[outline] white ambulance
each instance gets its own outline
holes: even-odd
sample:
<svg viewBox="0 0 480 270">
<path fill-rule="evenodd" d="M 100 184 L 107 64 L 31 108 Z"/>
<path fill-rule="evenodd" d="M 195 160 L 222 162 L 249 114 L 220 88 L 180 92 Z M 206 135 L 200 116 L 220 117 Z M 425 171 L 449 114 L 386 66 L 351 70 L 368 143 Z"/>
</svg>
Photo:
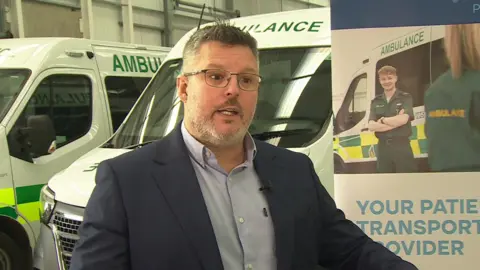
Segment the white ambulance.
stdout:
<svg viewBox="0 0 480 270">
<path fill-rule="evenodd" d="M 379 83 L 377 72 L 384 64 L 396 67 L 398 76 L 397 87 L 402 90 L 412 95 L 415 118 L 412 122 L 412 134 L 410 138 L 410 143 L 420 171 L 428 171 L 427 150 L 427 141 L 424 131 L 425 116 L 424 107 L 424 96 L 425 92 L 438 76 L 444 73 L 449 68 L 443 48 L 444 26 L 429 26 L 424 27 L 394 28 L 390 31 L 398 31 L 399 35 L 393 40 L 378 40 L 379 46 L 372 50 L 370 57 L 363 61 L 363 67 L 354 74 L 350 84 L 342 94 L 343 101 L 335 114 L 334 129 L 334 153 L 335 173 L 376 173 L 376 146 L 378 141 L 373 132 L 368 130 L 368 121 L 370 114 L 370 104 L 373 99 L 384 91 Z"/>
<path fill-rule="evenodd" d="M 260 63 L 260 72 L 263 77 L 255 119 L 250 130 L 253 136 L 278 146 L 305 153 L 310 156 L 321 181 L 333 195 L 333 173 L 332 109 L 330 9 L 320 8 L 259 15 L 233 19 L 233 23 L 245 31 L 249 31 L 258 40 Z M 70 167 L 53 177 L 42 191 L 42 199 L 43 211 L 40 237 L 36 247 L 35 258 L 35 267 L 43 270 L 68 269 L 73 248 L 78 238 L 77 229 L 82 220 L 83 212 L 95 184 L 95 169 L 101 161 L 114 157 L 169 134 L 182 118 L 183 108 L 176 91 L 176 77 L 180 74 L 182 65 L 182 52 L 186 41 L 195 29 L 191 30 L 173 47 L 157 73 L 135 105 L 118 131 L 101 147 L 97 148 L 73 163 Z"/>
<path fill-rule="evenodd" d="M 40 190 L 54 174 L 64 169 L 81 156 L 106 141 L 120 125 L 152 77 L 171 48 L 105 42 L 71 38 L 26 38 L 24 39 L 0 39 L 0 268 L 15 269 L 18 263 L 32 263 L 32 247 L 40 229 L 39 200 Z"/>
</svg>

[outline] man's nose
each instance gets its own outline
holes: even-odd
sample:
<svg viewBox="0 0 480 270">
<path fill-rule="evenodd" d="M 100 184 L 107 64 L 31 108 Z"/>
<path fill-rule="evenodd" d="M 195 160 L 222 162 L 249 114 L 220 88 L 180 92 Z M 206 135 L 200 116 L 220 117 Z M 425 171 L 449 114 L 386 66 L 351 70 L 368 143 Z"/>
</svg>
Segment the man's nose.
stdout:
<svg viewBox="0 0 480 270">
<path fill-rule="evenodd" d="M 238 80 L 236 75 L 234 75 L 230 77 L 230 79 L 229 83 L 226 88 L 225 93 L 228 96 L 238 96 L 241 90 L 238 86 Z"/>
</svg>

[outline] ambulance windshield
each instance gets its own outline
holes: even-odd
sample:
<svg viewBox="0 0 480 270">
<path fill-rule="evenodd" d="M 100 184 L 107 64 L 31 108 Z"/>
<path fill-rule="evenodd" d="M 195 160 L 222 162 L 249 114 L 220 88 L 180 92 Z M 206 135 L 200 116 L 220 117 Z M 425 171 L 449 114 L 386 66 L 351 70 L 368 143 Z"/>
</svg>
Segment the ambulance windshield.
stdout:
<svg viewBox="0 0 480 270">
<path fill-rule="evenodd" d="M 284 48 L 260 50 L 260 73 L 263 77 L 258 99 L 257 110 L 249 132 L 254 137 L 284 148 L 304 147 L 312 143 L 326 131 L 332 113 L 331 104 L 332 97 L 330 47 L 309 47 L 307 48 Z M 105 147 L 122 148 L 132 148 L 162 138 L 172 131 L 183 118 L 183 104 L 178 98 L 176 88 L 176 78 L 181 72 L 182 59 L 175 59 L 164 63 L 158 73 L 149 85 L 133 110 L 131 114 Z"/>
<path fill-rule="evenodd" d="M 3 119 L 14 102 L 16 98 L 22 89 L 25 83 L 30 75 L 30 71 L 26 69 L 0 69 L 0 121 Z"/>
</svg>

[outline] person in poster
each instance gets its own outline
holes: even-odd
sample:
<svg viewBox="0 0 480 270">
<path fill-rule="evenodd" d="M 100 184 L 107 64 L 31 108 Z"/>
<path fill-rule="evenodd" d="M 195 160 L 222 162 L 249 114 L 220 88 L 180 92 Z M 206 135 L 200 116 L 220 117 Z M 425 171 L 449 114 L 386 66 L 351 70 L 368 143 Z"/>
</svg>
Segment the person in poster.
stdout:
<svg viewBox="0 0 480 270">
<path fill-rule="evenodd" d="M 480 171 L 480 24 L 475 24 L 446 25 L 444 44 L 446 56 L 450 65 L 449 69 L 436 80 L 425 93 L 425 107 L 426 119 L 425 130 L 428 141 L 428 157 L 429 165 L 432 171 Z"/>
<path fill-rule="evenodd" d="M 384 66 L 378 70 L 379 81 L 385 92 L 373 98 L 370 107 L 369 130 L 375 132 L 375 136 L 378 138 L 377 169 L 378 173 L 406 173 L 416 171 L 416 166 L 412 149 L 410 145 L 410 138 L 412 131 L 411 122 L 414 118 L 412 96 L 408 93 L 397 89 L 396 83 L 398 79 L 396 68 L 392 66 Z"/>
</svg>

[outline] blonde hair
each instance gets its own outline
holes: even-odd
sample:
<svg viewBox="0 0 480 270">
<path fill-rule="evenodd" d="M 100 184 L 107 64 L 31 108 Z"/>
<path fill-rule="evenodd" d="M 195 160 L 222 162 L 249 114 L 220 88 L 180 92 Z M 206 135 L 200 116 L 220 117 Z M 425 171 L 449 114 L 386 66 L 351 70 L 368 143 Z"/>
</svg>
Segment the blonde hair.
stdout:
<svg viewBox="0 0 480 270">
<path fill-rule="evenodd" d="M 462 74 L 463 70 L 467 69 L 476 70 L 480 70 L 480 24 L 476 23 L 477 24 L 466 24 L 448 25 L 446 26 L 444 43 L 446 56 L 450 65 L 453 78 L 459 78 Z"/>
<path fill-rule="evenodd" d="M 377 73 L 378 73 L 378 75 L 384 74 L 391 75 L 389 74 L 394 75 L 396 75 L 397 74 L 396 69 L 396 68 L 392 66 L 386 65 L 379 69 Z"/>
</svg>

